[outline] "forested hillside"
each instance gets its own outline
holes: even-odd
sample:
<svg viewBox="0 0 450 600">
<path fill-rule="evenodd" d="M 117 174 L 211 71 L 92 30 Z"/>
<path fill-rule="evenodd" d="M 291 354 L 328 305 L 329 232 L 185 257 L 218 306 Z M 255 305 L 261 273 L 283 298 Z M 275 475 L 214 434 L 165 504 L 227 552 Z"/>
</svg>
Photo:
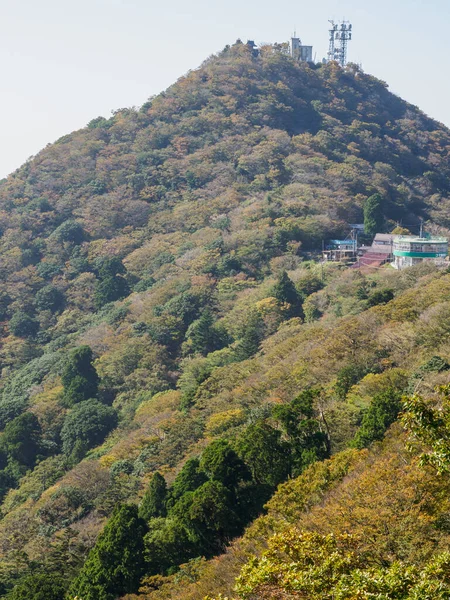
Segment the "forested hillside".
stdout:
<svg viewBox="0 0 450 600">
<path fill-rule="evenodd" d="M 445 598 L 448 590 L 448 447 L 435 442 L 450 435 L 437 408 L 446 406 L 448 390 L 450 367 L 450 273 L 427 264 L 399 272 L 386 267 L 367 274 L 338 264 L 317 264 L 323 240 L 346 235 L 350 223 L 361 223 L 367 199 L 379 195 L 382 230 L 391 231 L 399 221 L 412 228 L 425 218 L 428 229 L 446 233 L 450 223 L 450 131 L 388 91 L 386 84 L 352 66 L 297 64 L 277 46 L 265 46 L 257 57 L 248 45 L 236 42 L 138 109 L 123 109 L 51 144 L 0 184 L 0 432 L 0 595 L 13 600 L 91 600 L 228 597 L 239 598 L 368 598 L 383 592 L 383 598 Z"/>
</svg>

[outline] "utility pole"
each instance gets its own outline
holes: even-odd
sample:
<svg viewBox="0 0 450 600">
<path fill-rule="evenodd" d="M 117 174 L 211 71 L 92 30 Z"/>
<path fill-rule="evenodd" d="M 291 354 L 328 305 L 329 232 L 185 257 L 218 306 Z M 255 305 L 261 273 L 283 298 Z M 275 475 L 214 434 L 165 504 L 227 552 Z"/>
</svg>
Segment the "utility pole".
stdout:
<svg viewBox="0 0 450 600">
<path fill-rule="evenodd" d="M 321 281 L 323 284 L 324 280 L 324 241 L 322 238 L 322 252 L 321 269 Z"/>
</svg>

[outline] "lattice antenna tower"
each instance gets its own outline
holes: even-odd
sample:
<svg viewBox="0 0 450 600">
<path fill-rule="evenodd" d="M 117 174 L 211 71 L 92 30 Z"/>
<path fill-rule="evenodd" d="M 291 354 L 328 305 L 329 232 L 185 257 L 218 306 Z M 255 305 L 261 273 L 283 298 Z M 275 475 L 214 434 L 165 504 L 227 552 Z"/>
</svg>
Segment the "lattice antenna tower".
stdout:
<svg viewBox="0 0 450 600">
<path fill-rule="evenodd" d="M 331 28 L 329 31 L 329 45 L 328 56 L 327 54 L 328 61 L 334 61 L 336 58 L 335 38 L 338 26 L 333 20 L 329 20 L 330 25 L 331 23 Z"/>
<path fill-rule="evenodd" d="M 330 20 L 331 27 L 329 31 L 329 42 L 328 61 L 337 61 L 343 68 L 347 63 L 348 42 L 352 40 L 352 24 L 348 21 L 335 22 L 334 20 Z"/>
</svg>

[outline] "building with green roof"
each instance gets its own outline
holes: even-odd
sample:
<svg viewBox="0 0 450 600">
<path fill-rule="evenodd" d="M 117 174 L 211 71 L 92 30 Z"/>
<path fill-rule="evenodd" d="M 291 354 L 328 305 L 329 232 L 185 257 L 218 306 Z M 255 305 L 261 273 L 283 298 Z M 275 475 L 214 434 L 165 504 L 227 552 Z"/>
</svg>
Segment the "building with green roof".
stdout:
<svg viewBox="0 0 450 600">
<path fill-rule="evenodd" d="M 393 240 L 393 266 L 398 269 L 406 268 L 425 261 L 431 261 L 437 263 L 443 263 L 448 255 L 448 239 L 443 237 L 439 237 L 395 236 Z"/>
</svg>

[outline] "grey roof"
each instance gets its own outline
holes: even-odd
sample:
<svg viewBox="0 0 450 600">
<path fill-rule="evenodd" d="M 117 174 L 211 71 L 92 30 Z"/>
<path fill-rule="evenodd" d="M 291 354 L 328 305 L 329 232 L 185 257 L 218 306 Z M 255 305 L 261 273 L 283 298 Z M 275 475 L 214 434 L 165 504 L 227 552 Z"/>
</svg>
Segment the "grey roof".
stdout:
<svg viewBox="0 0 450 600">
<path fill-rule="evenodd" d="M 392 254 L 392 246 L 388 244 L 382 245 L 383 244 L 376 245 L 378 244 L 375 244 L 370 247 L 370 251 L 378 253 Z"/>
<path fill-rule="evenodd" d="M 387 242 L 393 243 L 394 234 L 386 234 L 378 233 L 375 235 L 374 242 L 380 241 Z"/>
</svg>

